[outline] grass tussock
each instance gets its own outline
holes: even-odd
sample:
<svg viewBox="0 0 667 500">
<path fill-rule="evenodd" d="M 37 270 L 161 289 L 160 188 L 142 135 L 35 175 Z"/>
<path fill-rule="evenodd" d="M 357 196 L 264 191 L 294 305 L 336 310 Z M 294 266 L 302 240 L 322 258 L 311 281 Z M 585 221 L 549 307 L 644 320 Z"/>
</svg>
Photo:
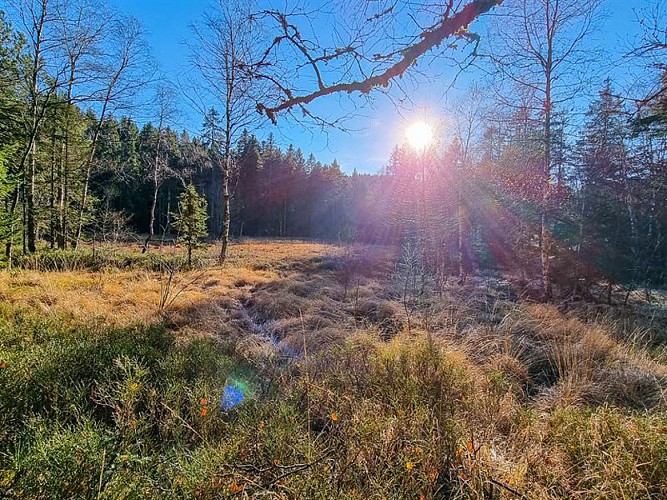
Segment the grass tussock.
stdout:
<svg viewBox="0 0 667 500">
<path fill-rule="evenodd" d="M 45 273 L 24 270 L 0 275 L 0 496 L 19 498 L 194 498 L 271 496 L 281 498 L 660 498 L 667 496 L 667 423 L 665 399 L 667 371 L 656 329 L 661 312 L 646 317 L 644 303 L 635 309 L 590 311 L 517 301 L 502 279 L 474 279 L 463 284 L 449 283 L 408 296 L 381 249 L 338 249 L 315 244 L 251 242 L 238 245 L 226 267 L 181 271 L 175 276 L 174 291 L 187 284 L 167 310 L 156 308 L 164 285 L 160 274 L 149 270 L 62 271 Z M 245 401 L 228 412 L 222 404 L 231 386 L 242 392 Z"/>
</svg>

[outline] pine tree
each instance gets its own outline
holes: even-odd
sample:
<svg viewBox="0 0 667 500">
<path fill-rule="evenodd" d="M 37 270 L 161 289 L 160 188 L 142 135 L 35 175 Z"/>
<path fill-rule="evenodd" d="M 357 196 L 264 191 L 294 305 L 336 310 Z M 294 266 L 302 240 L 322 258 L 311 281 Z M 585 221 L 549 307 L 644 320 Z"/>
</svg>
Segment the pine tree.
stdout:
<svg viewBox="0 0 667 500">
<path fill-rule="evenodd" d="M 580 213 L 579 242 L 579 252 L 584 261 L 591 262 L 611 281 L 631 282 L 634 276 L 633 267 L 636 260 L 637 241 L 636 220 L 629 185 L 630 177 L 625 112 L 620 99 L 615 96 L 608 80 L 596 99 L 591 105 L 587 114 L 588 119 L 578 144 L 579 209 Z"/>
<path fill-rule="evenodd" d="M 205 198 L 199 194 L 193 184 L 188 184 L 184 192 L 179 196 L 179 213 L 172 214 L 174 227 L 176 228 L 179 234 L 179 238 L 185 243 L 187 250 L 187 264 L 191 267 L 192 259 L 192 251 L 199 246 L 201 238 L 205 237 L 208 233 L 206 225 L 207 219 L 207 204 Z"/>
</svg>

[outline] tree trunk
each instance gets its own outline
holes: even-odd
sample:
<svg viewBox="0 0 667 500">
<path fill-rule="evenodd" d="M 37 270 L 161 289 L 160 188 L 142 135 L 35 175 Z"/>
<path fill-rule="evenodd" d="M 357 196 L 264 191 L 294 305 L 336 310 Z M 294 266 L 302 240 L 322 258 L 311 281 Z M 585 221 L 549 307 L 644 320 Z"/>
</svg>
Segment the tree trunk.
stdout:
<svg viewBox="0 0 667 500">
<path fill-rule="evenodd" d="M 28 252 L 33 253 L 36 251 L 36 225 L 35 194 L 36 170 L 36 158 L 37 148 L 36 141 L 34 141 L 31 156 L 30 167 L 28 175 L 29 184 L 27 192 L 27 212 L 26 216 L 27 228 L 27 246 Z"/>
<path fill-rule="evenodd" d="M 94 134 L 86 164 L 86 170 L 80 206 L 78 218 L 77 230 L 74 242 L 74 249 L 78 246 L 81 237 L 84 217 L 87 207 L 89 186 L 95 154 L 101 131 L 109 103 L 111 99 L 111 95 L 117 79 L 120 75 L 117 73 L 112 80 L 107 90 L 106 94 L 100 115 Z"/>
<path fill-rule="evenodd" d="M 56 200 L 55 188 L 56 176 L 55 178 L 57 155 L 57 140 L 56 142 L 57 130 L 56 121 L 54 112 L 54 120 L 52 136 L 51 151 L 50 174 L 49 212 L 49 224 L 50 238 L 49 245 L 51 249 L 54 249 L 56 244 L 56 229 L 57 225 L 56 218 L 55 200 Z"/>
<path fill-rule="evenodd" d="M 157 170 L 154 175 L 153 184 L 153 193 L 150 210 L 149 233 L 145 241 L 142 249 L 142 253 L 146 253 L 148 251 L 149 245 L 154 236 L 154 228 L 156 216 L 155 215 L 156 210 L 159 187 L 157 176 Z"/>
<path fill-rule="evenodd" d="M 542 202 L 540 212 L 540 232 L 541 240 L 540 253 L 542 270 L 543 292 L 544 300 L 550 300 L 553 294 L 550 264 L 551 250 L 551 243 L 550 224 L 548 210 L 551 186 L 550 187 L 552 152 L 552 87 L 553 57 L 553 29 L 549 25 L 551 21 L 550 12 L 550 3 L 547 1 L 546 8 L 548 29 L 547 30 L 547 54 L 545 68 L 545 83 L 544 118 L 544 154 Z"/>
<path fill-rule="evenodd" d="M 231 219 L 230 202 L 229 181 L 231 166 L 231 150 L 228 141 L 227 143 L 225 153 L 225 159 L 222 171 L 223 210 L 223 223 L 221 239 L 221 249 L 219 259 L 219 264 L 224 264 L 228 252 L 229 238 Z"/>
<path fill-rule="evenodd" d="M 227 257 L 228 250 L 231 219 L 229 183 L 232 158 L 232 118 L 233 93 L 235 82 L 235 66 L 236 62 L 232 59 L 236 56 L 233 52 L 235 45 L 231 44 L 232 53 L 225 54 L 225 64 L 226 74 L 225 115 L 224 162 L 222 171 L 223 213 L 223 219 L 221 239 L 221 248 L 219 258 L 219 263 L 223 265 Z M 233 40 L 234 34 L 230 27 L 230 34 Z"/>
<path fill-rule="evenodd" d="M 463 280 L 471 271 L 471 265 L 470 258 L 471 254 L 470 245 L 470 224 L 468 210 L 465 205 L 461 191 L 458 192 L 458 238 L 459 268 L 458 270 L 459 278 Z"/>
</svg>

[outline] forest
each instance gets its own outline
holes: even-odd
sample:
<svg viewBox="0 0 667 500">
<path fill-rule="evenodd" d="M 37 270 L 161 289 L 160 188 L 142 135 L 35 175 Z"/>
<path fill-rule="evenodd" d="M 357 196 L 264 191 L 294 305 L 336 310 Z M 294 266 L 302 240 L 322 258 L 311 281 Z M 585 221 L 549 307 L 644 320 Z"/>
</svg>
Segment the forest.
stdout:
<svg viewBox="0 0 667 500">
<path fill-rule="evenodd" d="M 76 2 L 50 6 L 26 3 L 14 23 L 5 13 L 2 19 L 2 231 L 7 266 L 17 254 L 31 254 L 42 248 L 74 249 L 82 243 L 126 239 L 132 234 L 176 234 L 171 215 L 178 211 L 178 195 L 191 183 L 207 201 L 207 238 L 256 236 L 309 238 L 398 244 L 406 238 L 418 239 L 434 272 L 462 275 L 491 268 L 545 281 L 544 296 L 550 295 L 551 281 L 559 281 L 560 293 L 588 294 L 591 286 L 602 281 L 632 289 L 664 285 L 667 260 L 664 100 L 661 90 L 664 75 L 658 59 L 664 49 L 659 40 L 662 18 L 645 23 L 645 37 L 634 57 L 650 53 L 653 84 L 637 99 L 624 98 L 609 78 L 601 83 L 589 102 L 572 97 L 577 85 L 566 72 L 581 71 L 588 61 L 579 53 L 584 34 L 573 39 L 572 29 L 591 21 L 596 1 L 554 19 L 562 33 L 554 33 L 553 68 L 545 67 L 538 53 L 520 48 L 522 33 L 498 35 L 496 58 L 519 57 L 531 71 L 523 76 L 504 68 L 512 87 L 496 89 L 497 101 L 488 98 L 491 91 L 474 83 L 454 107 L 448 133 L 442 133 L 421 156 L 406 143 L 396 145 L 382 172 L 372 175 L 345 174 L 336 161 L 325 166 L 293 145 L 280 149 L 272 136 L 250 128 L 257 116 L 233 116 L 211 106 L 201 118 L 200 135 L 193 137 L 170 126 L 177 94 L 161 82 L 156 89 L 154 117 L 142 124 L 122 113 L 137 89 L 150 84 L 140 79 L 141 64 L 150 64 L 139 25 L 116 13 L 104 21 L 94 18 L 90 5 Z M 213 40 L 203 53 L 225 43 L 223 25 L 232 26 L 241 13 L 228 11 L 229 16 L 207 20 Z M 215 78 L 213 64 L 200 69 L 206 78 Z M 238 78 L 240 87 L 252 85 L 250 74 Z M 239 41 L 239 50 L 249 50 Z"/>
<path fill-rule="evenodd" d="M 4 0 L 0 10 L 0 497 L 27 498 L 663 498 L 667 493 L 667 97 L 667 1 L 645 0 L 623 8 L 616 0 L 460 0 L 292 2 L 218 0 L 192 3 L 197 16 L 180 48 L 189 62 L 178 75 L 154 55 L 144 23 L 116 3 L 87 0 Z M 368 157 L 379 138 L 376 125 L 395 140 L 377 172 L 369 172 Z M 392 126 L 380 110 L 399 116 Z"/>
</svg>

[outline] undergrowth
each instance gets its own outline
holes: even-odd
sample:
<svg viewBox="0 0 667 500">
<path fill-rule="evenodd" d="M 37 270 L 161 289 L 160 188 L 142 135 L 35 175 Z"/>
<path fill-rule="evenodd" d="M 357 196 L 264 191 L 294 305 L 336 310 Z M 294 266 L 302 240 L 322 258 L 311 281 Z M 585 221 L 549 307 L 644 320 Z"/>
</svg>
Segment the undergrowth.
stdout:
<svg viewBox="0 0 667 500">
<path fill-rule="evenodd" d="M 195 254 L 190 265 L 188 265 L 187 258 L 182 252 L 169 254 L 158 252 L 141 253 L 108 246 L 99 248 L 88 247 L 75 250 L 44 250 L 38 253 L 14 256 L 10 267 L 20 269 L 44 272 L 79 271 L 86 271 L 135 270 L 159 271 L 166 265 L 174 269 L 203 268 L 206 259 L 201 255 Z"/>
<path fill-rule="evenodd" d="M 15 498 L 238 498 L 268 496 L 274 498 L 667 498 L 667 415 L 665 411 L 665 367 L 655 335 L 640 336 L 610 314 L 597 317 L 548 305 L 518 303 L 486 286 L 454 285 L 405 309 L 408 298 L 386 290 L 384 266 L 342 266 L 333 257 L 308 254 L 309 260 L 290 264 L 272 263 L 273 274 L 244 272 L 233 278 L 236 295 L 223 288 L 224 297 L 193 303 L 150 321 L 121 327 L 103 319 L 91 321 L 53 309 L 0 304 L 0 496 Z M 241 388 L 245 400 L 233 409 L 223 403 L 230 387 Z M 245 248 L 252 266 L 259 265 L 262 248 L 257 245 Z M 198 294 L 218 290 L 210 275 Z M 649 332 L 655 326 L 637 321 L 632 327 Z"/>
<path fill-rule="evenodd" d="M 50 318 L 4 308 L 0 320 L 0 470 L 0 494 L 10 497 L 55 498 L 87 497 L 116 498 L 214 497 L 238 494 L 317 498 L 433 498 L 525 495 L 529 497 L 598 496 L 658 497 L 667 493 L 667 418 L 663 415 L 613 409 L 604 405 L 594 409 L 564 408 L 547 415 L 520 403 L 498 378 L 485 376 L 463 352 L 423 334 L 400 335 L 386 344 L 373 334 L 358 333 L 326 352 L 280 367 L 271 358 L 253 367 L 241 363 L 222 343 L 210 338 L 177 339 L 160 325 L 115 329 L 77 325 L 64 318 Z M 246 382 L 248 402 L 225 413 L 218 402 L 231 379 Z"/>
</svg>

